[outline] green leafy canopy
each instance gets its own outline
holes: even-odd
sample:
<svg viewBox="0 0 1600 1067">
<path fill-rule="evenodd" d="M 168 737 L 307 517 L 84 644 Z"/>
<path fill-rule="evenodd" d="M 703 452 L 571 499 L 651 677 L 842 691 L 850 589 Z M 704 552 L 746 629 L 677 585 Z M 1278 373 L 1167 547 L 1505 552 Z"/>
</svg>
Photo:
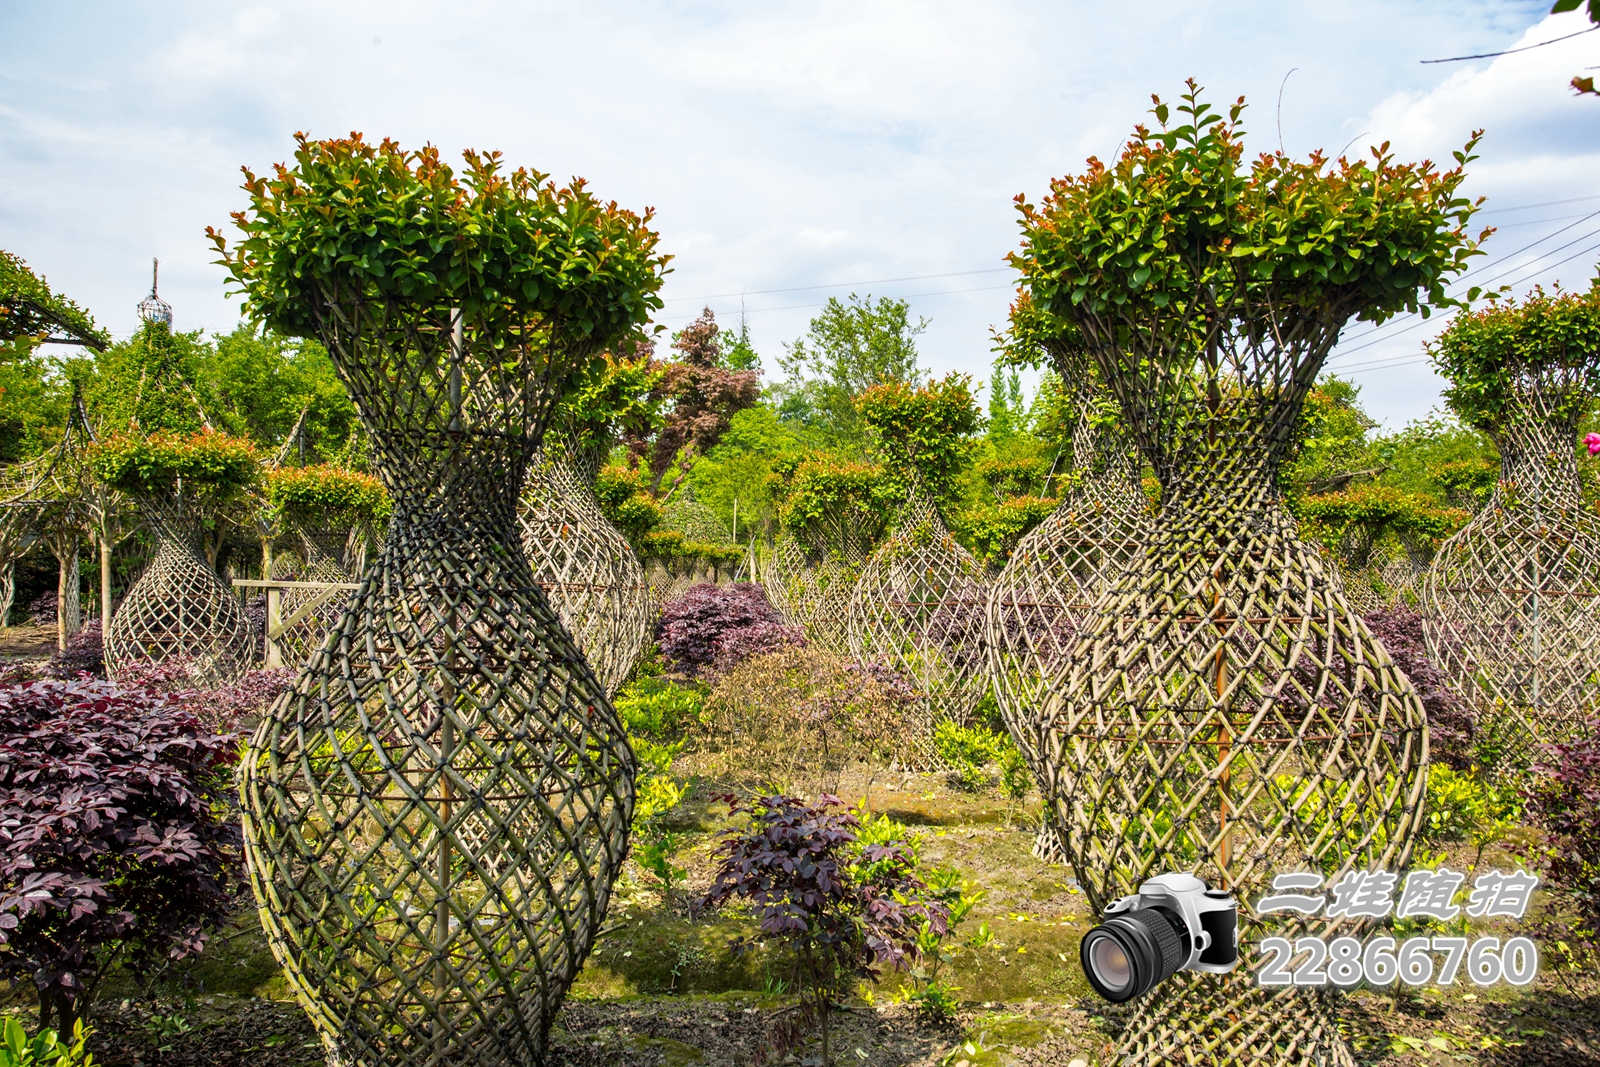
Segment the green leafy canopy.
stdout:
<svg viewBox="0 0 1600 1067">
<path fill-rule="evenodd" d="M 902 477 L 916 472 L 937 501 L 946 502 L 953 494 L 956 478 L 970 461 L 974 445 L 971 436 L 980 429 L 981 421 L 970 387 L 970 376 L 953 373 L 919 388 L 904 382 L 889 382 L 867 389 L 856 401 L 865 423 L 874 431 L 896 474 Z"/>
<path fill-rule="evenodd" d="M 521 169 L 504 176 L 499 152 L 464 151 L 465 175 L 459 180 L 433 147 L 407 152 L 389 138 L 373 146 L 356 133 L 345 139 L 314 140 L 297 133 L 294 166 L 278 164 L 271 179 L 243 170 L 251 207 L 232 216 L 244 236 L 231 250 L 220 232 L 207 228 L 223 264 L 246 297 L 246 313 L 285 334 L 314 335 L 315 311 L 334 293 L 440 308 L 459 307 L 484 327 L 538 316 L 554 331 L 602 345 L 640 326 L 662 303 L 657 295 L 669 256 L 655 252 L 659 236 L 649 227 L 651 211 L 641 215 L 595 199 L 580 179 L 559 188 L 540 172 Z"/>
<path fill-rule="evenodd" d="M 260 457 L 250 441 L 207 430 L 187 436 L 163 432 L 142 436 L 117 434 L 89 447 L 89 463 L 96 476 L 113 488 L 138 495 L 150 496 L 175 492 L 181 484 L 185 492 L 215 504 L 225 504 L 256 484 L 260 476 Z"/>
<path fill-rule="evenodd" d="M 1040 206 L 1016 197 L 1024 236 L 1023 249 L 1009 257 L 1041 311 L 1120 333 L 1173 331 L 1170 346 L 1192 360 L 1197 340 L 1224 320 L 1252 316 L 1275 320 L 1280 329 L 1303 316 L 1335 315 L 1379 322 L 1399 312 L 1460 305 L 1444 287 L 1480 249 L 1465 229 L 1478 204 L 1456 195 L 1479 134 L 1453 155 L 1458 166 L 1443 172 L 1428 163 L 1396 164 L 1385 145 L 1373 150 L 1373 160 L 1328 160 L 1320 151 L 1299 162 L 1280 152 L 1260 155 L 1248 168 L 1242 164 L 1242 96 L 1224 118 L 1203 102 L 1192 80 L 1170 128 L 1171 108 L 1154 97 L 1158 132 L 1141 126 L 1111 168 L 1091 157 L 1085 174 L 1056 179 Z"/>
<path fill-rule="evenodd" d="M 1492 436 L 1502 433 L 1507 407 L 1520 388 L 1538 385 L 1550 415 L 1575 424 L 1588 413 L 1600 388 L 1600 283 L 1585 293 L 1546 293 L 1540 288 L 1520 303 L 1514 300 L 1497 301 L 1475 313 L 1459 315 L 1427 348 L 1436 369 L 1453 384 L 1444 392 L 1448 405 L 1469 425 Z"/>
<path fill-rule="evenodd" d="M 391 507 L 389 498 L 381 483 L 374 476 L 331 465 L 315 465 L 306 467 L 280 467 L 267 472 L 265 492 L 268 505 L 300 524 L 316 523 L 328 526 L 344 526 L 381 521 L 389 515 Z"/>
</svg>

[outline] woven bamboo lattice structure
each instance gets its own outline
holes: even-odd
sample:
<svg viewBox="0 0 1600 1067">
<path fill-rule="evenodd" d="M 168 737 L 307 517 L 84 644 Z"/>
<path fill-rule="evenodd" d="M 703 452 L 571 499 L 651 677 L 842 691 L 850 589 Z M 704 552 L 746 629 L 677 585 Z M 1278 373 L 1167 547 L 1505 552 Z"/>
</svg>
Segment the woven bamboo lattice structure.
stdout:
<svg viewBox="0 0 1600 1067">
<path fill-rule="evenodd" d="M 1121 350 L 1121 338 L 1091 317 L 1081 322 L 1102 371 L 1163 487 L 1163 503 L 1138 556 L 1100 601 L 1081 638 L 1050 679 L 1041 713 L 1022 725 L 1073 871 L 1095 910 L 1165 870 L 1190 870 L 1252 902 L 1274 871 L 1305 869 L 1327 873 L 1403 866 L 1419 816 L 1426 756 L 1424 711 L 1409 683 L 1351 609 L 1320 551 L 1303 542 L 1280 500 L 1275 476 L 1311 380 L 1338 334 L 1337 322 L 1310 316 L 1270 332 L 1218 317 L 1211 322 L 1205 361 L 1184 365 L 1178 354 Z M 1301 990 L 1262 992 L 1246 969 L 1221 981 L 1210 975 L 1177 982 L 1143 1000 L 1117 1051 L 1118 1063 L 1319 1064 L 1352 1062 L 1323 1003 Z M 1241 906 L 1246 942 L 1261 931 Z"/>
<path fill-rule="evenodd" d="M 810 553 L 797 538 L 785 532 L 777 538 L 763 568 L 762 583 L 773 605 L 790 625 L 803 627 L 810 641 L 832 652 L 844 654 L 849 652 L 848 628 L 850 604 L 861 561 L 848 564 L 828 554 Z"/>
<path fill-rule="evenodd" d="M 1502 474 L 1486 506 L 1440 548 L 1422 582 L 1421 609 L 1430 653 L 1458 689 L 1502 722 L 1500 731 L 1513 757 L 1526 758 L 1533 743 L 1576 739 L 1600 697 L 1600 518 L 1582 502 L 1574 450 L 1576 420 L 1553 415 L 1554 386 L 1531 379 L 1516 386 L 1503 428 L 1495 435 L 1502 455 Z"/>
<path fill-rule="evenodd" d="M 602 513 L 589 474 L 597 463 L 577 464 L 564 457 L 541 452 L 531 467 L 519 510 L 523 546 L 537 579 L 609 695 L 626 679 L 650 638 L 655 614 L 643 569 L 629 541 Z"/>
<path fill-rule="evenodd" d="M 681 532 L 686 541 L 710 544 L 732 544 L 730 532 L 721 522 L 712 509 L 697 500 L 692 486 L 684 485 L 678 496 L 663 508 L 663 527 Z"/>
<path fill-rule="evenodd" d="M 198 547 L 199 527 L 180 494 L 170 498 L 136 497 L 138 509 L 157 544 L 154 557 L 117 609 L 104 637 L 106 667 L 113 674 L 140 659 L 159 662 L 179 656 L 191 660 L 196 681 L 213 684 L 231 681 L 252 667 L 255 656 L 252 629 L 231 589 L 220 579 Z"/>
<path fill-rule="evenodd" d="M 393 500 L 388 536 L 328 641 L 258 728 L 244 766 L 245 843 L 250 876 L 272 949 L 333 1057 L 344 1063 L 491 1067 L 542 1062 L 548 1028 L 591 946 L 624 858 L 633 803 L 633 761 L 623 730 L 600 684 L 545 596 L 522 551 L 517 511 L 525 470 L 539 443 L 561 378 L 589 353 L 559 348 L 549 333 L 519 318 L 490 328 L 457 312 L 354 297 L 328 286 L 312 313 L 372 439 L 374 462 Z"/>
<path fill-rule="evenodd" d="M 1020 541 L 989 592 L 985 619 L 987 668 L 999 708 L 1013 735 L 1026 743 L 1030 732 L 1022 725 L 1037 715 L 1057 666 L 1065 659 L 1098 600 L 1131 563 L 1148 531 L 1148 504 L 1139 481 L 1132 439 L 1116 425 L 1101 422 L 1088 369 L 1058 352 L 1056 370 L 1075 392 L 1078 414 L 1073 443 L 1077 487 L 1064 498 L 1056 510 Z M 1059 836 L 1048 816 L 1035 838 L 1034 855 L 1050 862 L 1067 862 Z"/>
<path fill-rule="evenodd" d="M 893 532 L 869 558 L 853 590 L 849 607 L 848 634 L 850 653 L 860 659 L 881 662 L 902 672 L 920 692 L 927 719 L 927 730 L 915 731 L 918 747 L 901 760 L 903 765 L 926 768 L 938 765 L 931 746 L 932 728 L 943 719 L 965 724 L 987 690 L 982 631 L 986 590 L 982 565 L 952 537 L 927 492 L 914 480 Z"/>
<path fill-rule="evenodd" d="M 277 640 L 286 666 L 298 666 L 308 660 L 337 621 L 351 595 L 348 590 L 291 588 L 283 591 L 280 611 L 284 628 Z M 304 563 L 292 555 L 274 556 L 273 570 L 277 572 L 281 561 L 296 582 L 349 583 L 354 581 L 340 560 L 350 533 L 350 524 L 327 521 L 315 529 L 300 524 L 297 529 L 301 541 Z"/>
</svg>

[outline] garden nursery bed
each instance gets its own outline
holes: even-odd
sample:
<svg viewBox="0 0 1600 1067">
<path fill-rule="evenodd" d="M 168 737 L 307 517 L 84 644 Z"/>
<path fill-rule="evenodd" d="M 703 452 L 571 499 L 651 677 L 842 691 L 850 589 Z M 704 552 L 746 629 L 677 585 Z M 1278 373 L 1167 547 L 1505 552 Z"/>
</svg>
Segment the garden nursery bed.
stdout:
<svg viewBox="0 0 1600 1067">
<path fill-rule="evenodd" d="M 936 1018 L 903 1001 L 907 983 L 892 971 L 835 1017 L 833 1043 L 837 1062 L 874 1066 L 1105 1065 L 1128 1013 L 1092 995 L 1079 968 L 1076 947 L 1091 917 L 1067 870 L 1032 856 L 1035 805 L 1009 803 L 992 790 L 964 791 L 945 774 L 882 774 L 870 786 L 874 810 L 918 834 L 921 863 L 953 866 L 981 896 L 957 931 L 958 948 L 949 973 L 958 1001 L 947 1018 Z M 698 781 L 673 814 L 682 842 L 673 860 L 687 873 L 667 902 L 652 876 L 632 864 L 612 901 L 605 935 L 597 943 L 552 1032 L 551 1066 L 809 1064 L 819 1063 L 815 1041 L 780 1055 L 769 1052 L 771 1031 L 795 1001 L 784 987 L 785 968 L 775 946 L 736 954 L 729 942 L 755 929 L 736 909 L 702 910 L 695 903 L 711 880 L 710 848 L 726 819 L 708 784 Z M 251 909 L 242 909 L 200 958 L 172 966 L 153 983 L 113 974 L 90 1017 L 95 1031 L 89 1044 L 104 1067 L 296 1067 L 324 1063 L 321 1045 L 282 977 Z M 1529 987 L 1427 987 L 1399 996 L 1366 991 L 1338 999 L 1340 1028 L 1362 1065 L 1433 1063 L 1584 1065 L 1600 1063 L 1600 984 L 1591 975 L 1544 973 Z M 1481 863 L 1514 867 L 1516 857 L 1491 845 Z M 24 991 L 13 991 L 11 1011 L 32 1013 Z M 864 795 L 866 780 L 852 775 L 840 787 Z M 1464 844 L 1450 861 L 1470 865 L 1475 850 Z"/>
</svg>

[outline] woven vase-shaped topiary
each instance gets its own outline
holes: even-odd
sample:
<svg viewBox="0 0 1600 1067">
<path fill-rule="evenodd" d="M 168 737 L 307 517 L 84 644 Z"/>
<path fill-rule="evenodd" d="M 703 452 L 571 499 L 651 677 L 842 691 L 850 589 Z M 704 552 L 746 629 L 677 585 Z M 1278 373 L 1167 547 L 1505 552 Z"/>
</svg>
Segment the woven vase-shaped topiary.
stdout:
<svg viewBox="0 0 1600 1067">
<path fill-rule="evenodd" d="M 921 747 L 939 720 L 966 724 L 987 688 L 983 643 L 983 611 L 987 593 L 982 565 L 952 537 L 926 491 L 915 478 L 893 533 L 872 553 L 852 591 L 848 617 L 849 649 L 859 659 L 881 662 L 903 673 L 920 693 L 927 720 L 927 732 L 917 731 L 919 750 L 907 753 L 903 763 L 927 768 L 937 764 L 930 741 Z"/>
<path fill-rule="evenodd" d="M 549 414 L 554 353 L 538 329 L 468 320 L 442 310 L 348 296 L 336 290 L 316 310 L 319 328 L 372 438 L 374 461 L 392 497 L 393 513 L 384 545 L 329 639 L 260 726 L 244 766 L 245 836 L 251 879 L 273 950 L 331 1052 L 348 1063 L 508 1065 L 541 1062 L 547 1030 L 595 937 L 625 851 L 633 798 L 633 759 L 602 686 L 542 591 L 523 552 L 517 510 L 525 472 Z"/>
<path fill-rule="evenodd" d="M 180 500 L 145 497 L 138 500 L 139 511 L 157 543 L 155 556 L 116 609 L 104 638 L 106 669 L 112 676 L 134 662 L 185 658 L 192 664 L 191 673 L 198 684 L 216 685 L 232 681 L 251 667 L 255 658 L 253 633 L 238 600 L 196 546 L 199 531 Z"/>
<path fill-rule="evenodd" d="M 531 467 L 519 511 L 523 547 L 541 587 L 588 660 L 608 694 L 614 693 L 632 670 L 651 635 L 655 613 L 645 575 L 636 554 L 626 537 L 603 515 L 592 487 L 592 478 L 570 459 L 541 452 Z"/>
<path fill-rule="evenodd" d="M 789 625 L 803 627 L 809 641 L 832 652 L 846 655 L 849 651 L 848 631 L 849 607 L 861 564 L 849 565 L 828 554 L 812 554 L 792 535 L 783 532 L 775 541 L 764 568 L 762 580 L 770 601 Z"/>
<path fill-rule="evenodd" d="M 309 589 L 291 588 L 282 591 L 280 603 L 280 620 L 283 630 L 278 640 L 285 666 L 298 667 L 320 646 L 328 631 L 335 624 L 352 594 L 347 589 Z M 350 532 L 349 525 L 333 522 L 314 529 L 303 526 L 298 528 L 305 562 L 292 570 L 293 581 L 323 583 L 350 583 L 354 580 L 342 566 L 341 557 Z"/>
<path fill-rule="evenodd" d="M 1148 531 L 1148 504 L 1139 483 L 1131 437 L 1118 425 L 1101 417 L 1087 367 L 1062 355 L 1056 360 L 1058 371 L 1076 392 L 1079 413 L 1074 435 L 1075 487 L 1046 519 L 1020 541 L 990 590 L 986 610 L 987 669 L 998 707 L 1013 736 L 1026 743 L 1033 732 L 1025 724 L 1037 715 L 1057 666 L 1068 656 L 1098 600 L 1129 566 Z M 1051 818 L 1044 819 L 1035 838 L 1034 855 L 1051 862 L 1067 862 Z"/>
<path fill-rule="evenodd" d="M 1408 681 L 1353 611 L 1319 550 L 1303 542 L 1278 497 L 1275 472 L 1300 398 L 1288 389 L 1266 401 L 1234 401 L 1180 415 L 1168 405 L 1162 416 L 1185 427 L 1182 435 L 1151 432 L 1143 438 L 1164 487 L 1164 503 L 1139 556 L 1100 604 L 1079 643 L 1050 680 L 1030 745 L 1075 875 L 1097 910 L 1156 873 L 1190 869 L 1252 901 L 1276 871 L 1305 869 L 1327 873 L 1330 883 L 1346 870 L 1388 868 L 1404 862 L 1420 807 L 1426 751 L 1424 712 Z M 1349 1061 L 1324 1010 L 1299 992 L 1262 993 L 1247 972 L 1221 982 L 1207 975 L 1150 997 L 1122 1045 L 1134 1063 L 1162 1063 L 1178 1041 L 1214 1041 L 1208 1063 Z M 1257 1059 L 1286 1042 L 1304 1043 L 1292 1057 Z M 1278 393 L 1279 383 L 1256 380 L 1248 391 Z M 1253 1020 L 1237 1032 L 1224 1018 Z"/>
<path fill-rule="evenodd" d="M 1576 739 L 1600 700 L 1600 521 L 1582 500 L 1575 457 L 1576 419 L 1550 404 L 1550 388 L 1533 378 L 1519 384 L 1496 436 L 1504 467 L 1487 505 L 1440 548 L 1422 582 L 1421 609 L 1430 652 L 1460 693 L 1476 700 L 1485 715 L 1485 725 L 1512 760 L 1525 761 L 1535 743 Z"/>
</svg>

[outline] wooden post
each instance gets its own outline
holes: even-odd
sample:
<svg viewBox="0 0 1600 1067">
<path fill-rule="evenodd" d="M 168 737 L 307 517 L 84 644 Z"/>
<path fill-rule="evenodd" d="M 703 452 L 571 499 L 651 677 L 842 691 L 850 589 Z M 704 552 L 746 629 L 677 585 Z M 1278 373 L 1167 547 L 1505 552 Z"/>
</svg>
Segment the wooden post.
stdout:
<svg viewBox="0 0 1600 1067">
<path fill-rule="evenodd" d="M 268 669 L 283 667 L 281 650 L 274 635 L 281 623 L 281 591 L 277 586 L 267 585 L 267 610 L 265 628 L 265 665 Z"/>
</svg>

